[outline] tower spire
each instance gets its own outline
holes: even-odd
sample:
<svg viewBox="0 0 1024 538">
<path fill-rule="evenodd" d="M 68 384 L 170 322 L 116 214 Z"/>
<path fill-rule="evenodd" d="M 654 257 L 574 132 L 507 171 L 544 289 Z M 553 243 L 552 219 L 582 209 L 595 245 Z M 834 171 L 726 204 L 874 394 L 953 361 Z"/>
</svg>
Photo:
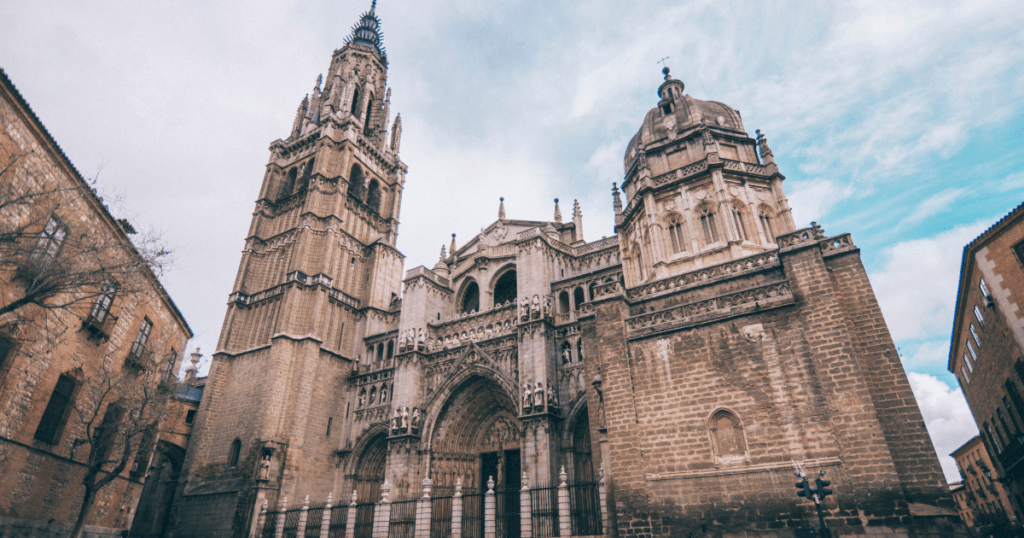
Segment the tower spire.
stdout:
<svg viewBox="0 0 1024 538">
<path fill-rule="evenodd" d="M 498 215 L 499 220 L 502 220 L 506 218 L 504 203 L 504 199 L 502 196 L 500 199 Z"/>
<path fill-rule="evenodd" d="M 381 21 L 377 16 L 375 12 L 376 4 L 376 0 L 373 0 L 370 10 L 364 13 L 357 24 L 353 26 L 352 32 L 346 40 L 346 44 L 352 44 L 368 46 L 379 54 L 385 66 L 387 66 L 387 60 L 386 51 L 382 43 Z"/>
<path fill-rule="evenodd" d="M 559 207 L 559 199 L 555 197 L 554 201 L 555 205 L 554 216 L 554 222 L 558 223 L 562 223 L 562 216 Z"/>
</svg>

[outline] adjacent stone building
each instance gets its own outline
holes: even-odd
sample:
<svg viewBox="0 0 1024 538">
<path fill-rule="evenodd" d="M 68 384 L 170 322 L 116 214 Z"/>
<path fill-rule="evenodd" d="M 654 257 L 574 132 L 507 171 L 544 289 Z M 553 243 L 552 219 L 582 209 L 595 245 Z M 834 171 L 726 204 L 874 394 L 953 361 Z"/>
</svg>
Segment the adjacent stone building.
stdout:
<svg viewBox="0 0 1024 538">
<path fill-rule="evenodd" d="M 559 521 L 561 535 L 611 534 L 645 536 L 806 536 L 818 523 L 812 502 L 796 497 L 793 468 L 827 472 L 837 493 L 826 500 L 827 523 L 843 535 L 894 532 L 907 536 L 953 536 L 963 532 L 931 442 L 851 236 L 795 225 L 772 153 L 761 135 L 748 137 L 739 112 L 725 104 L 692 98 L 667 70 L 653 106 L 625 151 L 622 190 L 612 186 L 617 236 L 587 242 L 578 203 L 564 222 L 557 201 L 551 222 L 510 219 L 501 200 L 495 221 L 460 246 L 454 238 L 433 266 L 403 271 L 404 257 L 395 247 L 407 168 L 399 157 L 401 118 L 390 124 L 387 62 L 375 9 L 369 10 L 300 105 L 290 135 L 274 142 L 213 362 L 173 514 L 174 536 L 242 536 L 291 532 L 295 519 L 260 515 L 262 507 L 297 506 L 305 499 L 351 503 L 355 536 L 381 535 L 408 536 L 414 523 L 399 501 L 430 494 L 444 499 L 458 489 L 466 504 L 456 517 L 439 502 L 414 521 L 416 529 L 446 537 L 458 520 L 463 536 L 551 535 L 551 505 L 543 498 L 546 486 L 576 487 L 564 502 L 573 522 Z M 580 512 L 599 510 L 583 486 L 602 480 L 607 517 L 597 525 L 579 525 Z M 489 523 L 477 498 L 495 490 L 498 523 Z M 520 499 L 533 507 L 519 520 Z M 359 503 L 383 503 L 376 514 Z"/>
<path fill-rule="evenodd" d="M 0 536 L 67 536 L 83 503 L 84 483 L 91 446 L 103 446 L 95 454 L 120 454 L 121 441 L 111 440 L 124 424 L 140 417 L 148 422 L 145 436 L 134 436 L 126 467 L 112 482 L 100 490 L 85 527 L 89 536 L 119 536 L 131 526 L 144 477 L 131 469 L 146 469 L 155 432 L 160 428 L 161 409 L 191 330 L 129 237 L 134 231 L 126 221 L 114 219 L 88 182 L 78 172 L 4 72 L 0 70 Z M 129 406 L 128 392 L 144 389 L 151 399 L 146 409 Z M 115 464 L 105 464 L 102 470 L 111 472 Z"/>
<path fill-rule="evenodd" d="M 954 493 L 954 498 L 957 503 L 961 518 L 968 526 L 984 526 L 1013 521 L 1016 519 L 1007 493 L 1006 486 L 998 481 L 998 476 L 994 474 L 994 467 L 992 460 L 983 443 L 980 436 L 976 436 L 950 454 L 955 460 L 962 479 L 962 490 Z"/>
<path fill-rule="evenodd" d="M 1013 522 L 1020 522 L 1024 513 L 1024 401 L 1024 358 L 1021 351 L 1024 340 L 1024 315 L 1019 307 L 1024 301 L 1024 203 L 1001 219 L 964 248 L 948 366 L 949 371 L 956 375 L 979 429 L 987 453 L 994 456 L 992 469 L 999 481 L 1007 486 L 1012 509 L 1006 511 Z"/>
</svg>

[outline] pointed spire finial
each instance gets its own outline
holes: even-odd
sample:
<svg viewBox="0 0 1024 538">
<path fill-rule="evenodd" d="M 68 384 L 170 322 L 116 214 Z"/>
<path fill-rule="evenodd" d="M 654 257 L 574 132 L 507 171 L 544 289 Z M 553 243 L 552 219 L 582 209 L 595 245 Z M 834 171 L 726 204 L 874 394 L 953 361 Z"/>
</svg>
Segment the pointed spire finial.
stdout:
<svg viewBox="0 0 1024 538">
<path fill-rule="evenodd" d="M 505 219 L 506 213 L 505 215 L 504 198 L 500 196 L 500 199 L 498 215 L 499 220 L 501 220 Z"/>
<path fill-rule="evenodd" d="M 449 252 L 452 255 L 454 255 L 456 250 L 456 235 L 454 232 L 452 235 L 452 240 L 450 245 Z"/>
<path fill-rule="evenodd" d="M 554 201 L 555 205 L 554 218 L 554 222 L 558 223 L 562 223 L 562 217 L 559 206 L 559 199 L 555 197 Z"/>
</svg>

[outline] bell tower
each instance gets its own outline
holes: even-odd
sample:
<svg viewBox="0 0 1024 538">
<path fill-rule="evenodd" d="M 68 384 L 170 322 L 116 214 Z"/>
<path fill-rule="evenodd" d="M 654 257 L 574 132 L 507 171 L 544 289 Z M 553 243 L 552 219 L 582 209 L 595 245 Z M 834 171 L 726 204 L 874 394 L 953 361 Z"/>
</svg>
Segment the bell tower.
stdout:
<svg viewBox="0 0 1024 538">
<path fill-rule="evenodd" d="M 338 486 L 332 473 L 313 472 L 345 448 L 346 420 L 350 414 L 349 379 L 365 349 L 363 337 L 394 330 L 404 258 L 395 248 L 406 166 L 398 156 L 402 120 L 395 118 L 389 134 L 391 89 L 387 86 L 388 63 L 375 3 L 363 13 L 340 49 L 334 51 L 327 69 L 301 101 L 287 136 L 270 144 L 270 156 L 256 203 L 210 372 L 209 392 L 202 402 L 204 419 L 195 428 L 185 470 L 190 488 L 210 487 L 233 479 L 241 486 L 233 525 L 242 529 L 264 500 L 273 505 L 286 497 L 324 498 Z M 179 527 L 178 535 L 210 536 L 209 522 L 178 520 L 178 525 L 200 525 L 196 529 Z M 270 467 L 265 480 L 254 480 L 257 469 L 269 457 Z M 196 508 L 183 505 L 178 513 L 185 514 Z M 185 491 L 182 503 L 192 499 Z"/>
</svg>

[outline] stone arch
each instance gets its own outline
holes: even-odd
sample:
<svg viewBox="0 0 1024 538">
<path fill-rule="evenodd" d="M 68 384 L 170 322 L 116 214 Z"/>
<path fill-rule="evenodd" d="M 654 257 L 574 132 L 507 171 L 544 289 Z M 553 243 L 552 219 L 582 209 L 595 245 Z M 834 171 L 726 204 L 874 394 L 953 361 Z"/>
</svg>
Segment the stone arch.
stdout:
<svg viewBox="0 0 1024 538">
<path fill-rule="evenodd" d="M 355 444 L 352 454 L 356 455 L 349 478 L 353 490 L 357 491 L 357 499 L 359 503 L 372 502 L 378 502 L 381 497 L 380 488 L 385 479 L 386 466 L 388 452 L 387 441 L 388 429 L 382 424 L 375 424 L 366 430 Z"/>
<path fill-rule="evenodd" d="M 577 286 L 573 293 L 573 301 L 575 310 L 579 310 L 584 302 L 586 302 L 586 298 L 585 293 L 582 287 Z"/>
<path fill-rule="evenodd" d="M 353 164 L 350 172 L 349 179 L 348 195 L 360 200 L 362 200 L 365 180 L 365 176 L 361 167 L 357 164 Z"/>
<path fill-rule="evenodd" d="M 364 123 L 363 134 L 366 136 L 370 136 L 373 131 L 373 116 L 375 101 L 375 97 L 372 91 L 368 95 Z"/>
<path fill-rule="evenodd" d="M 707 420 L 707 425 L 713 451 L 716 461 L 720 463 L 734 462 L 738 463 L 746 460 L 746 443 L 743 425 L 737 414 L 726 408 L 720 408 L 711 413 Z"/>
<path fill-rule="evenodd" d="M 686 252 L 688 249 L 689 235 L 684 217 L 679 212 L 669 212 L 662 218 L 661 223 L 667 236 L 666 247 L 670 250 L 665 254 L 669 257 Z"/>
<path fill-rule="evenodd" d="M 724 240 L 722 223 L 720 217 L 711 204 L 707 203 L 702 203 L 695 211 L 695 221 L 700 223 L 701 230 L 698 236 L 703 246 L 706 247 Z"/>
<path fill-rule="evenodd" d="M 771 209 L 768 205 L 761 203 L 757 209 L 758 213 L 757 217 L 758 223 L 764 233 L 766 241 L 770 244 L 775 244 L 777 236 L 781 233 L 780 224 L 777 218 L 777 213 Z"/>
<path fill-rule="evenodd" d="M 375 179 L 371 179 L 368 184 L 366 199 L 366 205 L 375 212 L 379 212 L 381 203 L 381 189 L 379 184 Z"/>
<path fill-rule="evenodd" d="M 568 292 L 563 290 L 559 295 L 559 313 L 563 314 L 567 314 L 571 309 L 570 305 L 570 301 Z"/>
<path fill-rule="evenodd" d="M 481 487 L 484 478 L 480 476 L 480 453 L 486 451 L 518 449 L 521 435 L 521 426 L 518 420 L 518 400 L 515 382 L 502 373 L 473 363 L 439 388 L 427 406 L 424 427 L 425 448 L 431 453 L 431 473 L 436 485 L 443 488 L 453 487 L 456 479 L 461 478 L 464 489 L 471 490 Z M 508 476 L 494 477 L 500 482 Z"/>
<path fill-rule="evenodd" d="M 738 200 L 728 206 L 732 226 L 737 234 L 737 238 L 741 240 L 752 241 L 756 238 L 756 228 L 750 220 L 748 212 Z"/>
<path fill-rule="evenodd" d="M 513 264 L 509 264 L 495 273 L 495 277 L 491 281 L 491 289 L 493 300 L 493 305 L 496 307 L 507 302 L 515 303 L 518 295 L 516 266 Z"/>
<path fill-rule="evenodd" d="M 292 195 L 298 172 L 296 167 L 292 167 L 289 171 L 287 171 L 282 179 L 281 186 L 278 192 L 278 199 Z"/>
<path fill-rule="evenodd" d="M 131 535 L 142 537 L 162 537 L 170 520 L 170 512 L 178 479 L 185 456 L 185 449 L 161 439 L 157 444 L 136 510 L 131 529 Z"/>
<path fill-rule="evenodd" d="M 230 467 L 234 467 L 238 465 L 240 455 L 241 447 L 241 441 L 239 438 L 235 438 L 231 443 L 228 455 L 228 464 Z"/>
<path fill-rule="evenodd" d="M 457 303 L 460 313 L 467 313 L 480 310 L 480 287 L 474 278 L 468 278 L 463 283 L 459 294 Z"/>
</svg>

